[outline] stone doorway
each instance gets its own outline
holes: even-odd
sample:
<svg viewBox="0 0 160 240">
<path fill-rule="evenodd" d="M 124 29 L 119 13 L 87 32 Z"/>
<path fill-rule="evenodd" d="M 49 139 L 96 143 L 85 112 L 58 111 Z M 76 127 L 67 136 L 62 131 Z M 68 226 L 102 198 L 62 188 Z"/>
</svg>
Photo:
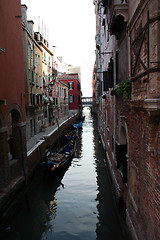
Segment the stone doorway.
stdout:
<svg viewBox="0 0 160 240">
<path fill-rule="evenodd" d="M 4 119 L 0 120 L 0 190 L 3 191 L 7 191 L 8 188 L 10 188 L 11 182 L 16 181 L 20 176 L 24 176 L 25 163 L 26 155 L 26 144 L 25 123 L 22 122 L 22 116 L 21 112 L 19 108 L 16 104 L 13 104 L 9 109 Z M 11 136 L 12 138 L 12 149 L 11 151 L 11 146 L 9 140 Z"/>
</svg>

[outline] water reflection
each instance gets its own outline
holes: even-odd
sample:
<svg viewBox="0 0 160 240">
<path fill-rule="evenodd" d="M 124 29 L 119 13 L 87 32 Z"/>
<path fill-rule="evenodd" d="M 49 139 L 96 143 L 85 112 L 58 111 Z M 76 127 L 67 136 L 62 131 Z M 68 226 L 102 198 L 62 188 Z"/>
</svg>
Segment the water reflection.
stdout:
<svg viewBox="0 0 160 240">
<path fill-rule="evenodd" d="M 22 202 L 18 209 L 17 214 L 13 218 L 9 225 L 7 226 L 3 233 L 1 233 L 0 238 L 2 240 L 8 240 L 13 239 L 19 240 L 23 239 L 25 240 L 32 239 L 36 240 L 41 239 L 42 232 L 47 232 L 52 229 L 52 225 L 50 221 L 56 218 L 57 212 L 57 204 L 56 195 L 58 191 L 62 188 L 64 188 L 64 184 L 62 183 L 62 179 L 67 170 L 69 166 L 68 164 L 62 171 L 58 172 L 53 176 L 45 175 L 41 169 L 38 169 L 35 176 L 33 182 L 28 191 L 29 195 L 30 210 L 29 212 L 25 203 L 25 198 Z"/>
<path fill-rule="evenodd" d="M 24 201 L 20 206 L 16 215 L 8 225 L 10 228 L 1 235 L 1 240 L 26 240 L 30 239 L 39 240 L 49 239 L 60 240 L 113 240 L 125 240 L 122 236 L 111 188 L 105 165 L 103 161 L 103 150 L 98 135 L 96 127 L 96 121 L 92 119 L 89 109 L 84 110 L 85 119 L 81 133 L 77 141 L 76 153 L 70 165 L 66 166 L 63 170 L 58 172 L 52 176 L 46 175 L 41 169 L 37 170 L 33 183 L 29 190 L 30 211 L 28 212 Z"/>
</svg>

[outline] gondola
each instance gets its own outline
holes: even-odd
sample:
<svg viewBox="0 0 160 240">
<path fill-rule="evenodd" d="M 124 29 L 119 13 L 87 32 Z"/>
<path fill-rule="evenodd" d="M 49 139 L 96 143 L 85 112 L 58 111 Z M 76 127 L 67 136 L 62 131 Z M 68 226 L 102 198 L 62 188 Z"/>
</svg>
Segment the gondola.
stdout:
<svg viewBox="0 0 160 240">
<path fill-rule="evenodd" d="M 55 153 L 51 153 L 47 156 L 47 160 L 42 162 L 41 165 L 44 169 L 50 172 L 52 172 L 58 169 L 67 164 L 72 158 L 74 154 L 76 145 L 76 134 L 75 137 L 70 140 L 69 143 L 68 143 L 59 150 L 59 151 Z"/>
<path fill-rule="evenodd" d="M 65 137 L 69 140 L 74 139 L 76 137 L 77 133 L 74 129 L 73 131 L 69 132 L 70 133 L 65 134 Z"/>
</svg>

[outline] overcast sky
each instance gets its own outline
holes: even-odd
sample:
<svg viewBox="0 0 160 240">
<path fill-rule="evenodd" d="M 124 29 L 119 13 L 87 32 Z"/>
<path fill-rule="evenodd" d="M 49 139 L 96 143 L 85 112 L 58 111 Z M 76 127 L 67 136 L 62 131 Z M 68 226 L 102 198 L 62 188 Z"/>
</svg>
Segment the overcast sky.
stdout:
<svg viewBox="0 0 160 240">
<path fill-rule="evenodd" d="M 35 28 L 37 28 L 39 15 L 42 22 L 42 20 L 48 30 L 49 45 L 51 50 L 53 45 L 57 46 L 56 51 L 58 56 L 63 56 L 64 60 L 67 64 L 80 65 L 82 70 L 82 90 L 83 96 L 92 96 L 92 75 L 93 67 L 95 59 L 95 33 L 96 29 L 95 24 L 95 18 L 93 0 L 21 0 L 21 4 L 26 4 L 28 8 L 27 14 L 28 16 L 28 20 L 33 20 L 35 23 Z"/>
</svg>

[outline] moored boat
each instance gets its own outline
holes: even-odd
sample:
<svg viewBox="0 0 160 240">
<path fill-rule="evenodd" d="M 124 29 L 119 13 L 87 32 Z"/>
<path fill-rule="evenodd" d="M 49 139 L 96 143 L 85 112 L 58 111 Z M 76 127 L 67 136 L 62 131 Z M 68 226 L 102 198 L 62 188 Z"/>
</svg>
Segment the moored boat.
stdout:
<svg viewBox="0 0 160 240">
<path fill-rule="evenodd" d="M 57 152 L 55 153 L 51 153 L 47 156 L 47 160 L 42 162 L 41 165 L 43 168 L 51 172 L 56 171 L 54 170 L 58 169 L 64 165 L 71 160 L 73 156 L 75 151 L 76 141 L 76 137 L 75 137 L 68 142 L 70 143 L 68 143 L 64 146 Z"/>
<path fill-rule="evenodd" d="M 77 137 L 77 134 L 75 130 L 74 130 L 70 132 L 66 134 L 65 133 L 65 137 L 70 140 L 71 139 L 73 139 Z"/>
</svg>

